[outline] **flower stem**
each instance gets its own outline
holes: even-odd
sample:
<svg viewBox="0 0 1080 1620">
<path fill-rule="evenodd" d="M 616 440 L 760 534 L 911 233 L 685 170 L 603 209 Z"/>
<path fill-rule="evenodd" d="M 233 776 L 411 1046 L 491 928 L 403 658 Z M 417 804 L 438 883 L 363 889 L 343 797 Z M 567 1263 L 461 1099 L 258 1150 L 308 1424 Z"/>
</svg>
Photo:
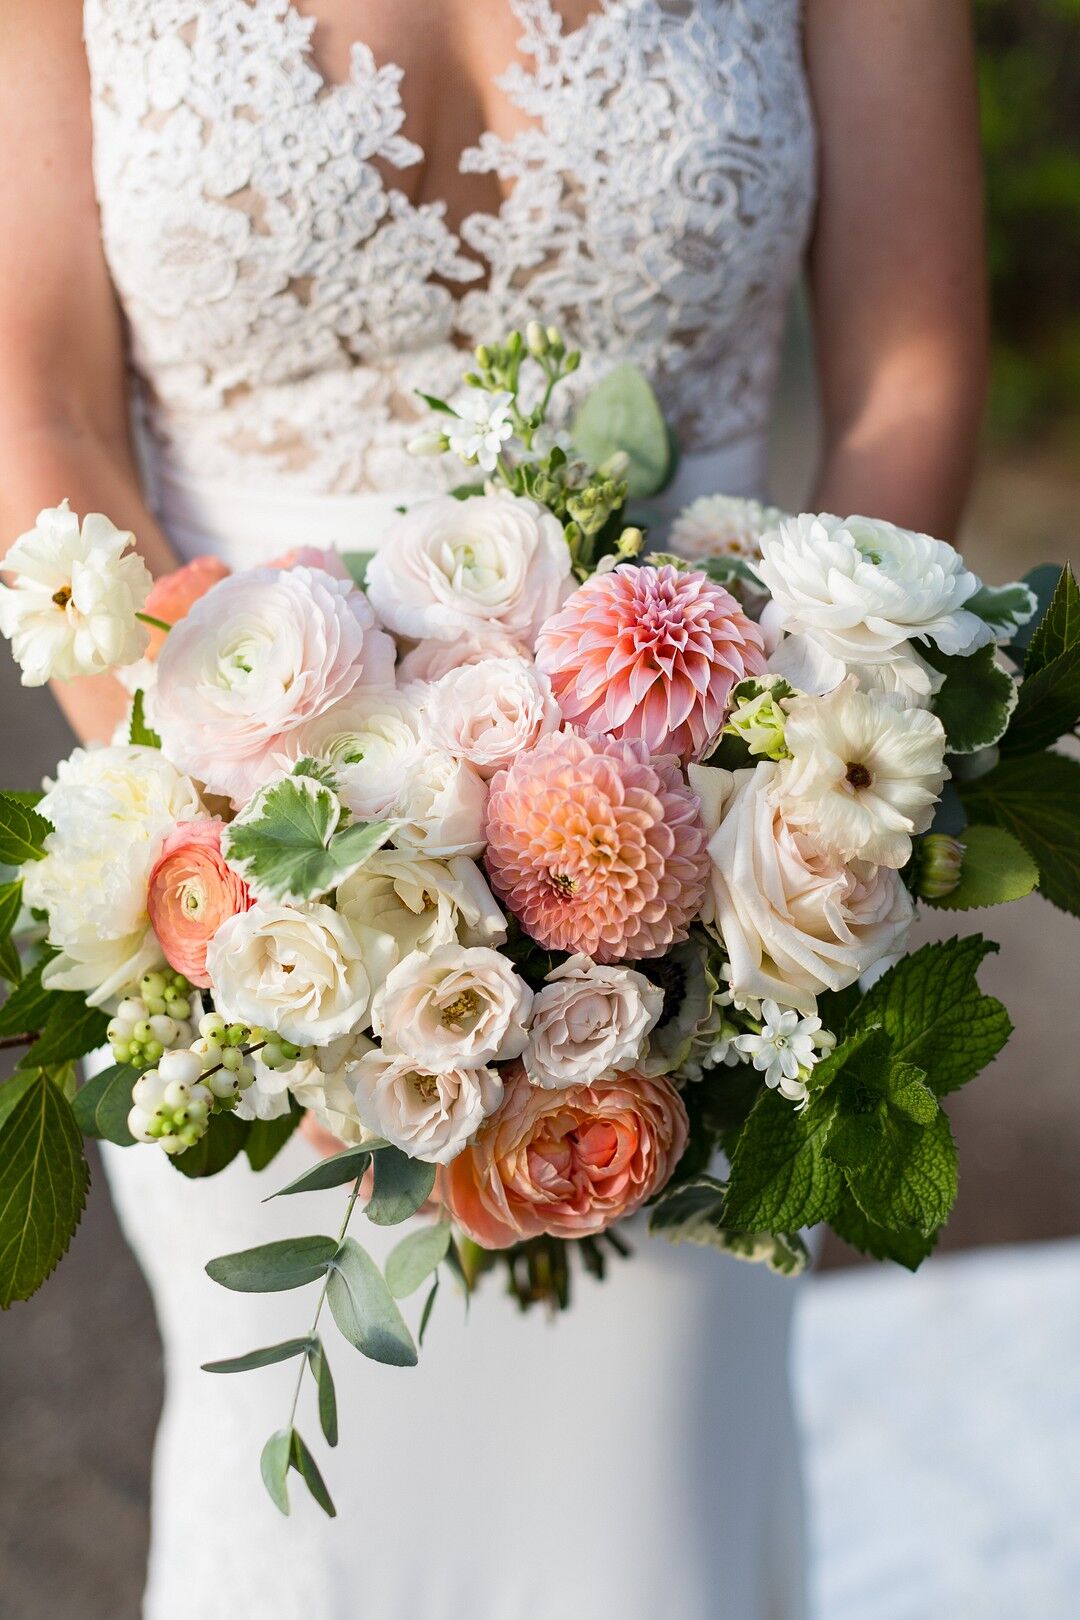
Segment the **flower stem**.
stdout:
<svg viewBox="0 0 1080 1620">
<path fill-rule="evenodd" d="M 7 1050 L 26 1045 L 30 1045 L 40 1037 L 34 1032 L 22 1034 L 15 1034 L 0 1038 L 0 1050 Z"/>
<path fill-rule="evenodd" d="M 353 1184 L 337 1239 L 339 1249 L 344 1239 L 358 1197 L 363 1176 L 363 1171 Z M 318 1324 L 325 1301 L 332 1267 L 328 1266 L 318 1298 L 314 1314 L 309 1331 L 309 1338 L 314 1341 L 317 1335 Z M 289 1431 L 293 1429 L 305 1369 L 307 1365 L 307 1356 L 301 1359 L 292 1400 L 288 1424 Z"/>
<path fill-rule="evenodd" d="M 136 612 L 136 619 L 147 625 L 161 630 L 167 632 L 171 630 L 172 626 L 168 623 L 154 616 L 141 612 Z"/>
</svg>

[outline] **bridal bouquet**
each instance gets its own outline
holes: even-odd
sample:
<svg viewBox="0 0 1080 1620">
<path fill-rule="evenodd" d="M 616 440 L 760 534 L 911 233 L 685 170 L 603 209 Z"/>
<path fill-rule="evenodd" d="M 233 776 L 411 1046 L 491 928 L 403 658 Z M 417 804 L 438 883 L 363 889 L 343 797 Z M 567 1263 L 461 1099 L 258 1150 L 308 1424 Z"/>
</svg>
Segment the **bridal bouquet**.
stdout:
<svg viewBox="0 0 1080 1620">
<path fill-rule="evenodd" d="M 976 983 L 990 943 L 975 933 L 905 953 L 917 904 L 958 913 L 1041 891 L 1055 905 L 1080 910 L 1080 764 L 1052 747 L 1080 716 L 1080 594 L 1068 568 L 999 589 L 983 586 L 949 544 L 866 517 L 794 516 L 719 495 L 693 503 L 656 542 L 647 502 L 671 474 L 674 449 L 650 389 L 622 366 L 581 404 L 566 435 L 551 426 L 552 394 L 578 363 L 557 332 L 534 326 L 478 353 L 460 399 L 439 401 L 419 450 L 464 460 L 473 483 L 405 510 L 381 550 L 339 556 L 305 550 L 239 574 L 201 558 L 153 586 L 127 535 L 103 518 L 50 509 L 9 551 L 0 620 L 28 684 L 117 669 L 132 693 L 128 725 L 111 747 L 75 749 L 43 793 L 0 794 L 0 969 L 12 987 L 0 1014 L 0 1042 L 22 1053 L 0 1096 L 0 1302 L 29 1297 L 67 1249 L 88 1188 L 83 1135 L 166 1156 L 179 1174 L 210 1176 L 241 1154 L 264 1168 L 308 1109 L 342 1144 L 279 1192 L 342 1188 L 341 1230 L 224 1256 L 208 1268 L 216 1283 L 245 1291 L 319 1286 L 313 1321 L 292 1340 L 209 1366 L 230 1373 L 293 1357 L 314 1378 L 325 1439 L 337 1441 L 336 1404 L 321 1326 L 325 1307 L 349 1343 L 380 1362 L 412 1365 L 445 1271 L 467 1291 L 495 1264 L 520 1302 L 568 1302 L 572 1261 L 599 1277 L 639 1225 L 795 1273 L 807 1262 L 800 1230 L 823 1221 L 860 1249 L 914 1267 L 928 1254 L 956 1196 L 956 1153 L 942 1098 L 980 1073 L 1011 1033 L 1006 1010 Z M 293 1406 L 262 1455 L 265 1484 L 285 1512 L 290 1467 L 334 1511 Z M 420 1217 L 380 1269 L 350 1227 L 358 1210 L 380 1226 Z M 427 1290 L 414 1339 L 399 1302 Z M 80 1084 L 76 1062 L 108 1043 L 112 1050 Z"/>
</svg>

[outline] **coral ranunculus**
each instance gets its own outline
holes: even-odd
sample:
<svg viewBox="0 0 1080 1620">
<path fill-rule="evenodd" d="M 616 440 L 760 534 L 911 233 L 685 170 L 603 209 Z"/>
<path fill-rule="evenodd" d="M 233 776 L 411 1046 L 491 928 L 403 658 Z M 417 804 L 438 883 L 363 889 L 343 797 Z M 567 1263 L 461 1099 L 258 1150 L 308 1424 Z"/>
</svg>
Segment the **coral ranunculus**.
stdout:
<svg viewBox="0 0 1080 1620">
<path fill-rule="evenodd" d="M 562 732 L 548 735 L 493 779 L 487 810 L 487 868 L 492 885 L 532 937 L 545 947 L 585 954 L 602 963 L 656 956 L 684 937 L 702 902 L 710 868 L 698 799 L 686 785 L 671 758 L 650 760 L 645 743 Z"/>
<path fill-rule="evenodd" d="M 154 582 L 145 602 L 144 612 L 172 626 L 185 617 L 193 605 L 215 585 L 229 576 L 230 569 L 217 557 L 207 555 L 197 557 Z M 166 632 L 152 626 L 146 656 L 152 660 L 156 658 L 164 643 Z"/>
<path fill-rule="evenodd" d="M 482 1247 L 495 1250 L 544 1233 L 572 1240 L 594 1234 L 631 1213 L 666 1184 L 686 1145 L 689 1127 L 683 1102 L 669 1081 L 627 1072 L 589 1085 L 551 1092 L 531 1086 L 520 1064 L 504 1072 L 504 1102 L 482 1127 L 476 1139 L 447 1167 L 442 1179 L 442 1194 L 455 1220 Z"/>
<path fill-rule="evenodd" d="M 252 900 L 245 882 L 225 863 L 220 847 L 224 823 L 215 818 L 179 823 L 165 839 L 149 878 L 147 908 L 153 928 L 170 965 L 202 989 L 212 984 L 206 968 L 206 949 L 222 922 L 251 906 Z"/>
<path fill-rule="evenodd" d="M 760 673 L 766 668 L 763 636 L 729 592 L 699 571 L 685 572 L 668 565 L 657 568 L 623 564 L 611 571 L 594 575 L 542 626 L 536 645 L 536 664 L 548 677 L 565 720 L 611 736 L 641 738 L 653 754 L 677 753 L 684 761 L 701 756 L 725 720 L 732 687 L 746 676 Z"/>
</svg>

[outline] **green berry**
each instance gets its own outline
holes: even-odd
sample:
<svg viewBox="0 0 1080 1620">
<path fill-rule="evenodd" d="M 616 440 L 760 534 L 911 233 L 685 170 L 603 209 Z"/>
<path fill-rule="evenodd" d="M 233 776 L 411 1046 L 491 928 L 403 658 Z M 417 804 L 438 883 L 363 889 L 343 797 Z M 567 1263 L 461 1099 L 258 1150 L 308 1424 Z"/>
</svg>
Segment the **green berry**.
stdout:
<svg viewBox="0 0 1080 1620">
<path fill-rule="evenodd" d="M 144 999 L 149 998 L 162 998 L 166 985 L 166 979 L 163 973 L 156 971 L 144 973 L 140 981 L 140 989 Z"/>
</svg>

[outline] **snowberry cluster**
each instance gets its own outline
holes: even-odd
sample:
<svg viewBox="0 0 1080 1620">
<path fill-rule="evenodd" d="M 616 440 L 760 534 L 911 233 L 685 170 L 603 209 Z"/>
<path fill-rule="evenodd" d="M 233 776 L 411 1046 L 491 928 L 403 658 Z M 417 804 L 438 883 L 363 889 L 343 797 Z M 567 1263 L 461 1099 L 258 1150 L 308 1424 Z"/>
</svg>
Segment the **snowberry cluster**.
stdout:
<svg viewBox="0 0 1080 1620">
<path fill-rule="evenodd" d="M 178 972 L 151 971 L 144 974 L 139 983 L 139 994 L 122 1000 L 108 1026 L 107 1035 L 115 1061 L 142 1068 L 158 1063 L 164 1053 L 173 1048 L 190 1046 L 193 1034 L 190 1020 L 197 992 L 187 979 Z"/>
</svg>

